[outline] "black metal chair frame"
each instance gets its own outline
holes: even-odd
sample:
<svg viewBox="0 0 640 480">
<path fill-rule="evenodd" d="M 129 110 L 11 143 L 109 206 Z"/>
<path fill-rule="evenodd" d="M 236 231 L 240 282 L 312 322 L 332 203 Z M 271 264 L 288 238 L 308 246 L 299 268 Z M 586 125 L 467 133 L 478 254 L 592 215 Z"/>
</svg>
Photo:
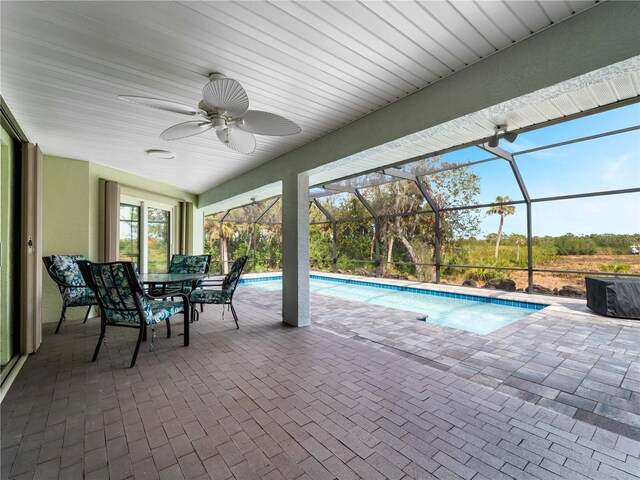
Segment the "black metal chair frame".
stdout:
<svg viewBox="0 0 640 480">
<path fill-rule="evenodd" d="M 56 335 L 58 333 L 62 323 L 66 318 L 66 309 L 69 307 L 84 307 L 84 305 L 67 305 L 64 294 L 67 289 L 88 288 L 86 285 L 71 285 L 64 282 L 58 275 L 55 270 L 51 256 L 44 256 L 42 259 L 46 270 L 52 280 L 56 283 L 61 295 L 63 303 L 60 318 L 55 331 Z M 83 324 L 87 322 L 92 306 L 97 306 L 98 302 L 88 305 L 86 313 L 84 317 Z"/>
<path fill-rule="evenodd" d="M 87 284 L 95 293 L 99 303 L 101 311 L 101 329 L 99 338 L 92 358 L 92 362 L 96 361 L 99 351 L 104 339 L 107 325 L 116 327 L 133 328 L 139 329 L 139 333 L 130 367 L 131 368 L 135 365 L 141 342 L 147 338 L 147 325 L 142 305 L 139 297 L 136 293 L 150 300 L 156 300 L 163 299 L 163 296 L 156 296 L 148 294 L 144 289 L 134 268 L 132 262 L 112 262 L 98 265 L 111 265 L 122 264 L 126 275 L 128 284 L 134 289 L 133 296 L 135 307 L 134 309 L 121 308 L 116 308 L 112 305 L 107 305 L 100 294 L 91 269 L 91 262 L 87 261 L 80 261 L 78 263 L 84 279 Z M 136 313 L 141 323 L 109 323 L 106 321 L 105 310 L 110 310 L 125 313 Z M 184 304 L 185 328 L 188 328 L 190 313 L 190 305 L 187 296 L 181 293 L 173 293 L 174 296 L 182 297 Z M 166 319 L 167 329 L 167 338 L 171 338 L 171 327 L 169 319 Z M 187 337 L 185 334 L 185 346 L 188 345 Z M 119 290 L 118 294 L 122 299 L 122 295 Z"/>
<path fill-rule="evenodd" d="M 243 260 L 242 263 L 239 274 L 231 288 L 231 293 L 228 302 L 216 303 L 217 305 L 229 305 L 231 311 L 233 315 L 236 326 L 239 329 L 238 317 L 232 302 L 234 294 L 245 266 L 247 260 L 247 256 L 238 258 L 238 260 Z M 227 278 L 231 273 L 230 271 L 225 277 L 213 279 L 203 279 L 203 288 L 208 287 L 219 287 L 221 288 Z M 197 321 L 199 315 L 195 307 L 195 305 L 199 303 L 201 307 L 201 312 L 204 302 L 191 301 L 193 312 L 194 321 Z"/>
</svg>

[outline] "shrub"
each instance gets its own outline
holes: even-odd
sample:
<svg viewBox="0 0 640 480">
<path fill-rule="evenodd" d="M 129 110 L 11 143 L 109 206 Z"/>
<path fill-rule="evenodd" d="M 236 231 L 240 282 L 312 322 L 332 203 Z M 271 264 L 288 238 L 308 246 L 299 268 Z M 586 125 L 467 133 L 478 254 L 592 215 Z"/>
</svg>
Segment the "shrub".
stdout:
<svg viewBox="0 0 640 480">
<path fill-rule="evenodd" d="M 456 252 L 447 254 L 442 260 L 444 264 L 445 263 L 455 265 L 467 265 L 469 261 L 468 252 L 464 250 L 460 250 Z M 455 275 L 461 269 L 453 267 L 443 267 L 442 272 L 443 275 Z"/>
<path fill-rule="evenodd" d="M 539 263 L 551 260 L 557 255 L 557 249 L 555 244 L 545 244 L 539 245 L 533 245 L 533 257 L 535 261 Z"/>
<path fill-rule="evenodd" d="M 464 277 L 465 280 L 469 280 L 486 281 L 496 279 L 504 279 L 509 277 L 506 271 L 500 270 L 484 268 L 473 268 L 466 271 Z"/>
<path fill-rule="evenodd" d="M 606 272 L 619 273 L 627 273 L 631 271 L 631 266 L 623 263 L 614 262 L 606 265 L 600 265 L 600 271 Z"/>
<path fill-rule="evenodd" d="M 558 255 L 591 255 L 595 254 L 597 250 L 597 246 L 593 240 L 583 237 L 579 237 L 569 234 L 555 238 L 555 243 Z"/>
</svg>

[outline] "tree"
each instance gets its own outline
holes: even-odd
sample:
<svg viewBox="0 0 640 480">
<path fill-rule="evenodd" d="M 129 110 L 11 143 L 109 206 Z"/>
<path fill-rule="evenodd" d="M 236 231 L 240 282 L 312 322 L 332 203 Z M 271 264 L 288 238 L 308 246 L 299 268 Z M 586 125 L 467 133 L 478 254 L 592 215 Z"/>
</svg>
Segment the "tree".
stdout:
<svg viewBox="0 0 640 480">
<path fill-rule="evenodd" d="M 383 273 L 390 274 L 395 273 L 395 267 L 392 262 L 409 260 L 415 264 L 424 263 L 415 247 L 426 242 L 424 235 L 426 223 L 417 215 L 393 215 L 430 209 L 413 181 L 401 180 L 373 187 L 367 188 L 364 195 L 377 213 L 384 216 L 380 219 L 380 236 L 383 250 L 382 254 L 383 262 Z M 394 248 L 397 239 L 403 247 L 410 258 L 394 257 Z M 419 276 L 422 276 L 422 266 L 416 265 L 416 270 Z"/>
<path fill-rule="evenodd" d="M 213 219 L 208 221 L 205 216 L 205 233 L 209 248 L 204 251 L 212 256 L 212 265 L 220 261 L 222 262 L 221 266 L 221 273 L 228 273 L 229 251 L 229 242 L 235 231 L 234 224 L 229 222 L 223 222 Z"/>
<path fill-rule="evenodd" d="M 310 218 L 310 250 L 311 268 L 314 270 L 329 271 L 333 271 L 333 241 L 334 243 L 332 223 L 329 220 L 314 203 L 311 203 L 309 212 Z"/>
<path fill-rule="evenodd" d="M 453 207 L 466 206 L 475 204 L 477 196 L 480 192 L 480 178 L 471 167 L 461 167 L 455 164 L 442 161 L 440 156 L 429 159 L 431 163 L 430 169 L 434 170 L 438 173 L 426 175 L 420 180 L 439 210 Z M 446 262 L 447 253 L 455 249 L 459 239 L 471 237 L 478 233 L 480 221 L 479 211 L 472 209 L 454 210 L 440 211 L 440 234 L 437 239 L 440 244 L 441 260 Z M 431 228 L 431 241 L 435 246 L 435 228 Z M 434 248 L 431 261 L 435 264 L 435 248 Z"/>
<path fill-rule="evenodd" d="M 406 262 L 414 265 L 416 275 L 422 280 L 431 280 L 435 275 L 435 266 L 430 271 L 420 264 L 435 263 L 436 222 L 435 213 L 413 213 L 429 211 L 430 207 L 414 182 L 403 180 L 372 187 L 366 187 L 367 177 L 359 177 L 364 187 L 361 191 L 376 212 L 381 215 L 380 230 L 383 247 L 382 258 L 386 260 L 385 273 L 390 274 L 394 268 L 403 269 L 403 264 L 392 266 L 390 262 Z M 462 167 L 442 161 L 441 157 L 437 156 L 418 161 L 405 168 L 406 172 L 419 176 L 421 184 L 438 209 L 456 206 L 473 204 L 480 189 L 480 178 L 468 167 Z M 480 219 L 477 211 L 470 210 L 439 211 L 441 223 L 438 240 L 443 258 L 457 238 L 472 236 L 478 229 Z M 425 172 L 436 172 L 426 176 Z M 371 174 L 373 181 L 377 174 Z"/>
<path fill-rule="evenodd" d="M 558 255 L 594 255 L 597 251 L 597 245 L 591 238 L 584 236 L 577 236 L 570 233 L 566 234 L 555 238 L 555 243 Z"/>
<path fill-rule="evenodd" d="M 372 244 L 375 248 L 375 240 L 373 224 L 373 220 L 370 214 L 355 195 L 351 193 L 342 193 L 321 198 L 320 202 L 323 206 L 337 222 L 336 244 L 339 269 L 348 271 L 373 273 Z M 330 241 L 330 224 L 326 224 L 327 234 L 324 238 Z M 319 236 L 314 236 L 314 241 L 325 241 Z M 310 249 L 315 249 L 312 245 Z"/>
<path fill-rule="evenodd" d="M 516 250 L 516 261 L 519 262 L 520 258 L 520 246 L 525 244 L 527 241 L 527 237 L 523 235 L 517 234 L 514 234 L 510 235 L 510 240 L 515 242 Z"/>
<path fill-rule="evenodd" d="M 255 249 L 256 258 L 254 271 L 266 271 L 281 270 L 282 254 L 282 230 L 281 225 L 282 211 L 282 206 L 280 200 L 273 204 L 273 199 L 262 202 L 259 215 L 262 215 L 256 224 Z"/>
<path fill-rule="evenodd" d="M 440 244 L 443 260 L 446 253 L 459 245 L 461 239 L 472 237 L 478 230 L 481 213 L 479 209 L 448 210 L 439 212 L 440 230 L 437 240 L 435 228 L 437 217 L 413 180 L 390 181 L 378 172 L 351 179 L 347 185 L 357 188 L 378 216 L 379 235 L 384 274 L 416 275 L 422 281 L 434 279 L 435 267 L 428 268 L 423 265 L 436 262 L 436 239 Z M 337 223 L 335 240 L 331 223 L 313 205 L 310 210 L 310 254 L 314 260 L 321 259 L 314 268 L 332 269 L 333 241 L 336 242 L 338 267 L 349 271 L 373 273 L 376 239 L 375 223 L 371 214 L 353 193 L 340 193 L 323 197 L 319 201 Z M 420 183 L 438 209 L 477 204 L 476 198 L 480 190 L 480 178 L 470 167 L 446 162 L 438 156 L 421 160 L 403 168 L 406 172 L 418 176 Z M 205 218 L 205 249 L 211 253 L 216 253 L 225 260 L 238 252 L 244 252 L 251 247 L 247 218 L 256 218 L 241 207 L 230 212 L 220 225 L 221 215 Z M 267 266 L 272 258 L 276 260 L 281 256 L 281 232 L 270 225 L 268 230 L 261 226 L 257 228 L 254 237 L 256 244 L 256 269 L 260 268 L 259 262 Z M 277 215 L 271 221 L 278 222 L 281 218 Z"/>
<path fill-rule="evenodd" d="M 513 215 L 515 212 L 515 206 L 511 205 L 497 205 L 486 210 L 488 215 L 499 215 L 500 217 L 498 232 L 497 234 L 494 258 L 498 258 L 500 240 L 501 240 L 504 222 L 504 218 L 509 215 Z M 494 203 L 505 203 L 510 201 L 510 198 L 507 196 L 497 196 Z"/>
<path fill-rule="evenodd" d="M 228 273 L 230 259 L 236 256 L 248 254 L 250 251 L 250 238 L 253 224 L 246 221 L 251 218 L 250 206 L 244 206 L 232 210 L 225 214 L 205 217 L 204 234 L 205 232 L 205 252 L 212 255 L 212 264 L 218 261 L 218 254 L 221 265 L 221 273 L 225 274 Z M 224 221 L 220 220 L 224 217 Z"/>
</svg>

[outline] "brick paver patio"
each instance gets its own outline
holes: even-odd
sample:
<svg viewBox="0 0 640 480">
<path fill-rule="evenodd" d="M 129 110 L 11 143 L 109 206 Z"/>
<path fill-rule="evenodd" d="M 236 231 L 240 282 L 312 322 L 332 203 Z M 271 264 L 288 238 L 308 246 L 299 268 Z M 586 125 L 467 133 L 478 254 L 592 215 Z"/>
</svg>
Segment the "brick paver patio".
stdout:
<svg viewBox="0 0 640 480">
<path fill-rule="evenodd" d="M 166 340 L 162 326 L 153 353 L 143 348 L 135 368 L 127 369 L 136 332 L 112 328 L 97 363 L 89 362 L 99 330 L 96 320 L 67 323 L 57 336 L 48 324 L 40 351 L 29 358 L 2 404 L 2 478 L 164 478 L 368 479 L 489 478 L 636 478 L 640 469 L 640 444 L 634 438 L 637 426 L 631 414 L 638 395 L 638 328 L 631 322 L 616 322 L 575 312 L 575 317 L 543 312 L 485 337 L 415 322 L 414 314 L 313 296 L 313 326 L 296 330 L 280 324 L 279 294 L 241 287 L 236 296 L 241 329 L 237 331 L 229 314 L 222 322 L 219 309 L 209 307 L 191 329 L 191 347 L 182 347 L 179 335 Z M 591 399 L 589 391 L 598 392 L 605 402 Z M 182 330 L 178 321 L 174 321 L 174 333 Z M 620 409 L 614 418 L 609 408 Z"/>
<path fill-rule="evenodd" d="M 640 322 L 634 320 L 612 319 L 591 313 L 586 307 L 584 300 L 516 294 L 467 288 L 453 287 L 456 292 L 535 302 L 556 304 L 487 335 L 481 335 L 418 321 L 416 313 L 316 295 L 312 297 L 312 316 L 315 323 L 342 335 L 366 342 L 374 346 L 411 354 L 411 358 L 437 369 L 450 372 L 478 383 L 640 441 Z M 270 310 L 280 310 L 280 293 L 257 292 L 247 289 L 252 302 Z M 425 285 L 430 289 L 453 290 L 450 286 Z M 390 281 L 400 285 L 415 285 L 409 281 Z"/>
</svg>

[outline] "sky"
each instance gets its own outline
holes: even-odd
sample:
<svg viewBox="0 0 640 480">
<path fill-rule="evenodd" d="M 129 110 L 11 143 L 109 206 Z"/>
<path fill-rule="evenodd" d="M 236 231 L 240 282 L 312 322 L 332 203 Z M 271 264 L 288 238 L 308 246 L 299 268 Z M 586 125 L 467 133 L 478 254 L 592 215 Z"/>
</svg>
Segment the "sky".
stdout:
<svg viewBox="0 0 640 480">
<path fill-rule="evenodd" d="M 640 129 L 629 132 L 521 155 L 514 156 L 532 199 L 640 187 Z M 593 233 L 640 234 L 640 192 L 628 194 L 534 203 L 532 209 L 533 236 L 554 236 L 570 233 L 581 235 Z M 513 153 L 537 147 L 624 128 L 640 125 L 640 104 L 635 104 L 520 134 L 513 144 L 501 139 L 499 146 Z M 480 204 L 493 202 L 497 195 L 508 196 L 513 200 L 523 199 L 507 161 L 498 160 L 471 167 L 481 178 L 481 192 L 478 198 Z M 516 204 L 516 214 L 505 218 L 504 233 L 526 234 L 526 206 Z M 487 153 L 475 146 L 442 156 L 447 161 L 463 162 L 490 158 Z M 499 216 L 485 216 L 483 211 L 480 237 L 498 230 Z"/>
</svg>

